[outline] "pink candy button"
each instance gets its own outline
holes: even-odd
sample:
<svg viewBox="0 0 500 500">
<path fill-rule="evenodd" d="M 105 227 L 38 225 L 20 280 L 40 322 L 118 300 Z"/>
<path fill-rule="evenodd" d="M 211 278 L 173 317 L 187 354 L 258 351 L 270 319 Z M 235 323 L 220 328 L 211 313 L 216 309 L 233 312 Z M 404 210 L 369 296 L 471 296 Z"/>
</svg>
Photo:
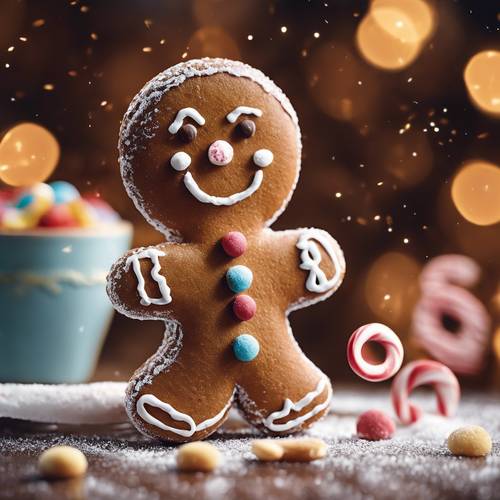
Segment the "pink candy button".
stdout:
<svg viewBox="0 0 500 500">
<path fill-rule="evenodd" d="M 242 233 L 235 231 L 231 231 L 224 236 L 221 240 L 221 244 L 226 254 L 234 258 L 241 256 L 245 252 L 247 248 L 247 242 L 246 238 Z"/>
<path fill-rule="evenodd" d="M 238 295 L 235 299 L 233 303 L 233 311 L 235 315 L 239 320 L 243 321 L 247 321 L 253 318 L 256 312 L 256 304 L 253 298 L 247 295 Z"/>
</svg>

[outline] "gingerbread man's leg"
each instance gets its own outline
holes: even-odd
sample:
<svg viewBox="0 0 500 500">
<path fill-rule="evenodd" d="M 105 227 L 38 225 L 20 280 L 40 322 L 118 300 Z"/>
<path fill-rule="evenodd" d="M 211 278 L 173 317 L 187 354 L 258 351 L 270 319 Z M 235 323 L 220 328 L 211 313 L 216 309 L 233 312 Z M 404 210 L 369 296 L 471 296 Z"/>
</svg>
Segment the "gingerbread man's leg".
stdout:
<svg viewBox="0 0 500 500">
<path fill-rule="evenodd" d="M 226 419 L 233 399 L 234 385 L 231 379 L 218 371 L 216 355 L 210 352 L 200 353 L 199 346 L 191 345 L 193 336 L 183 333 L 180 324 L 175 322 L 168 322 L 164 342 L 158 351 L 142 367 L 138 369 L 128 385 L 126 396 L 126 408 L 129 416 L 140 431 L 150 437 L 177 442 L 191 441 L 205 438 L 219 428 Z"/>
<path fill-rule="evenodd" d="M 287 321 L 279 331 L 266 332 L 266 341 L 261 341 L 261 348 L 258 356 L 247 366 L 242 367 L 237 387 L 236 399 L 240 409 L 245 415 L 248 421 L 266 433 L 282 435 L 295 433 L 304 430 L 327 413 L 329 409 L 332 390 L 328 377 L 317 368 L 302 352 L 293 338 Z"/>
</svg>

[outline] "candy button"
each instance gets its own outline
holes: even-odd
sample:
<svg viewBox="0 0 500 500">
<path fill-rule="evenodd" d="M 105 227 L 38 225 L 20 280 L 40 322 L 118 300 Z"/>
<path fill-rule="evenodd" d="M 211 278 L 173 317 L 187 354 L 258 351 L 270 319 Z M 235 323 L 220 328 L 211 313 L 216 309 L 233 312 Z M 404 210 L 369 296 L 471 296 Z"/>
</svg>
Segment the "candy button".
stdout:
<svg viewBox="0 0 500 500">
<path fill-rule="evenodd" d="M 226 254 L 234 258 L 241 256 L 245 252 L 247 248 L 247 241 L 245 236 L 240 232 L 235 231 L 231 231 L 224 236 L 221 240 L 221 244 Z"/>
<path fill-rule="evenodd" d="M 243 362 L 247 362 L 251 361 L 256 358 L 260 350 L 259 342 L 252 335 L 246 334 L 242 334 L 234 339 L 232 346 L 234 355 L 238 360 Z"/>
<path fill-rule="evenodd" d="M 242 265 L 237 265 L 228 269 L 226 276 L 226 280 L 229 287 L 234 293 L 238 293 L 242 292 L 246 290 L 251 286 L 253 278 L 253 274 L 251 270 L 247 267 Z"/>
<path fill-rule="evenodd" d="M 234 314 L 239 320 L 244 321 L 250 320 L 255 315 L 256 309 L 256 304 L 253 298 L 247 295 L 240 295 L 235 298 L 232 306 Z"/>
</svg>

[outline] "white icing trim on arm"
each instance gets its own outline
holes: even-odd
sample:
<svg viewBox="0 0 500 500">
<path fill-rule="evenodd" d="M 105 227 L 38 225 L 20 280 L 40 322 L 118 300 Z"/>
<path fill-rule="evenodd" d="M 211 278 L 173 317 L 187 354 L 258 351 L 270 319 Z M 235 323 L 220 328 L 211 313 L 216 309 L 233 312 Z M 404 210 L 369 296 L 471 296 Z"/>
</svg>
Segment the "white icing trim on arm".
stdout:
<svg viewBox="0 0 500 500">
<path fill-rule="evenodd" d="M 331 397 L 331 390 L 328 386 L 328 392 L 326 400 L 324 402 L 317 405 L 311 410 L 305 414 L 281 424 L 275 424 L 274 422 L 289 415 L 291 411 L 299 412 L 313 401 L 318 396 L 324 391 L 326 384 L 326 378 L 321 378 L 315 390 L 308 393 L 301 399 L 294 404 L 290 399 L 286 398 L 282 409 L 271 413 L 263 422 L 268 429 L 274 432 L 280 432 L 289 430 L 301 424 L 325 409 L 329 406 Z"/>
<path fill-rule="evenodd" d="M 159 273 L 161 266 L 158 257 L 167 255 L 163 252 L 153 248 L 149 248 L 129 256 L 126 261 L 125 270 L 128 271 L 131 263 L 138 281 L 137 290 L 141 298 L 140 304 L 147 306 L 152 304 L 157 305 L 164 305 L 169 304 L 172 300 L 170 287 L 168 285 L 165 277 Z M 161 294 L 161 298 L 150 298 L 145 289 L 145 281 L 141 271 L 140 263 L 139 261 L 143 258 L 149 258 L 153 265 L 150 275 L 158 285 Z"/>
<path fill-rule="evenodd" d="M 258 117 L 261 117 L 263 113 L 260 109 L 252 107 L 244 106 L 239 106 L 231 112 L 227 114 L 226 119 L 231 123 L 235 123 L 239 116 L 243 114 L 248 115 L 254 115 Z"/>
<path fill-rule="evenodd" d="M 171 134 L 176 134 L 181 127 L 185 118 L 188 117 L 192 118 L 195 121 L 201 126 L 205 124 L 205 120 L 201 114 L 195 109 L 190 107 L 179 110 L 175 119 L 169 127 L 168 130 Z"/>
<path fill-rule="evenodd" d="M 330 239 L 325 232 L 317 229 L 308 229 L 303 231 L 298 240 L 295 246 L 301 251 L 300 255 L 301 263 L 299 268 L 310 271 L 306 283 L 306 287 L 310 292 L 319 293 L 323 293 L 335 287 L 341 278 L 341 266 L 337 255 Z M 328 279 L 319 265 L 322 260 L 320 250 L 314 240 L 318 241 L 323 247 L 334 264 L 335 270 L 334 276 Z"/>
<path fill-rule="evenodd" d="M 199 431 L 205 430 L 219 422 L 225 415 L 232 403 L 232 397 L 220 412 L 213 417 L 201 422 L 197 425 L 192 417 L 175 409 L 174 407 L 167 403 L 162 401 L 152 394 L 143 394 L 137 402 L 137 411 L 140 417 L 146 422 L 163 430 L 177 434 L 184 437 L 190 437 Z M 187 423 L 190 429 L 180 429 L 166 425 L 148 412 L 145 407 L 146 404 L 160 409 L 164 411 L 174 420 Z"/>
<path fill-rule="evenodd" d="M 199 201 L 217 206 L 230 206 L 242 201 L 249 197 L 257 191 L 261 185 L 263 178 L 263 174 L 262 170 L 258 170 L 254 175 L 252 182 L 248 188 L 243 191 L 236 193 L 226 197 L 221 197 L 210 195 L 201 189 L 196 182 L 190 172 L 187 172 L 184 177 L 184 183 L 189 192 Z"/>
</svg>

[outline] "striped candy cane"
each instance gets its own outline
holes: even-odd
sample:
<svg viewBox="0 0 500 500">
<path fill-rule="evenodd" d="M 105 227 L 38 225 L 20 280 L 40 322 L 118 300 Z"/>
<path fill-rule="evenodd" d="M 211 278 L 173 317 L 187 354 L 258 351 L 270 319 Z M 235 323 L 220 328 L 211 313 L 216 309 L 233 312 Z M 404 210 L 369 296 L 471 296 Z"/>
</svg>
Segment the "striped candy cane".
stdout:
<svg viewBox="0 0 500 500">
<path fill-rule="evenodd" d="M 350 337 L 347 348 L 347 356 L 348 362 L 353 371 L 359 376 L 364 379 L 373 382 L 377 382 L 386 380 L 394 375 L 400 368 L 403 360 L 404 350 L 399 337 L 389 328 L 383 324 L 375 323 L 371 323 L 358 328 Z M 386 357 L 383 363 L 377 364 L 370 363 L 363 358 L 362 351 L 363 346 L 369 341 L 376 342 L 382 345 L 386 352 Z"/>
<path fill-rule="evenodd" d="M 409 396 L 416 387 L 424 385 L 432 385 L 436 394 L 438 411 L 441 415 L 449 417 L 453 415 L 457 408 L 460 397 L 460 387 L 457 379 L 451 370 L 444 365 L 436 361 L 426 360 L 418 360 L 410 363 L 405 366 L 394 379 L 391 392 L 394 409 L 401 422 L 405 424 L 413 423 L 420 419 L 422 415 L 422 409 L 409 401 Z"/>
</svg>

